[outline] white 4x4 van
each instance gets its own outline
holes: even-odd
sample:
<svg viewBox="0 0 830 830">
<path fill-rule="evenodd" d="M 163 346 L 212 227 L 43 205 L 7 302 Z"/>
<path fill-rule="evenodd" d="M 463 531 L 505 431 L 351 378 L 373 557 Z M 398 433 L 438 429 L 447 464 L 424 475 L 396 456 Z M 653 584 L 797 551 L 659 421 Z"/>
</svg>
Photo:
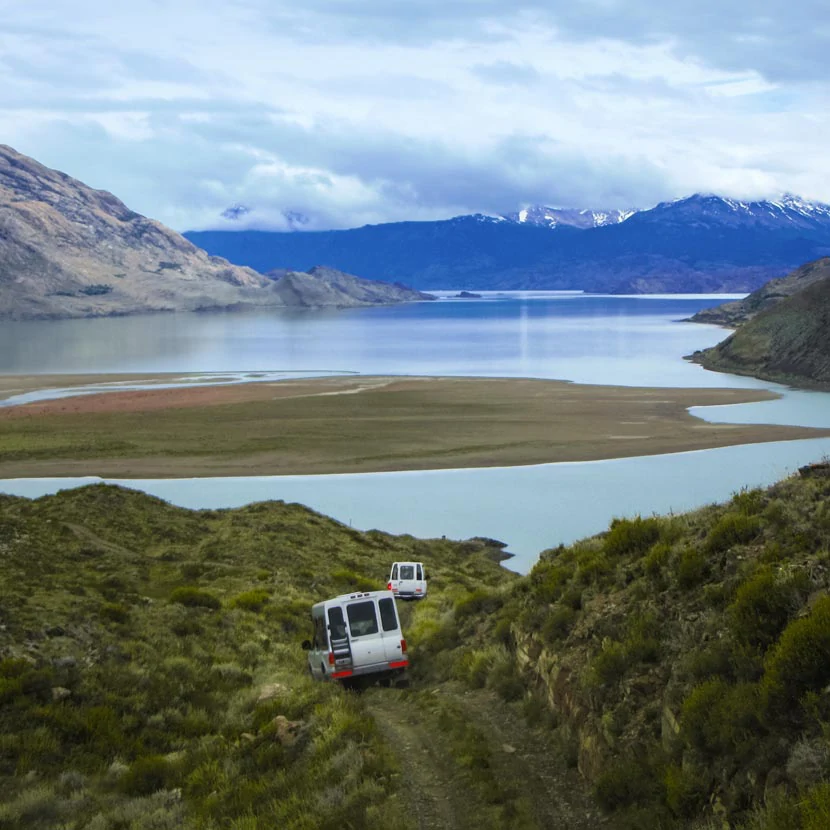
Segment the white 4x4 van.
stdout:
<svg viewBox="0 0 830 830">
<path fill-rule="evenodd" d="M 396 562 L 393 563 L 387 588 L 393 592 L 396 598 L 424 598 L 427 594 L 427 575 L 422 562 Z"/>
<path fill-rule="evenodd" d="M 402 634 L 393 593 L 389 591 L 375 591 L 343 595 L 315 604 L 312 608 L 313 639 L 302 644 L 308 655 L 308 665 L 313 678 L 321 680 L 345 680 L 349 678 L 376 673 L 402 673 L 408 666 L 407 646 Z"/>
</svg>

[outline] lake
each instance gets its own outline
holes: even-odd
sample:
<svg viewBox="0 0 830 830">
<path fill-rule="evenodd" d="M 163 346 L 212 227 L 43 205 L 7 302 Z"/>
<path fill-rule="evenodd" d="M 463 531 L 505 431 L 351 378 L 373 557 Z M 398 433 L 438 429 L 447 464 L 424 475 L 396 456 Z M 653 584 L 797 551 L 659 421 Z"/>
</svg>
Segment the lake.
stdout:
<svg viewBox="0 0 830 830">
<path fill-rule="evenodd" d="M 5 322 L 0 330 L 0 373 L 253 372 L 519 376 L 565 379 L 577 382 L 622 385 L 774 388 L 786 395 L 781 401 L 693 410 L 696 415 L 723 421 L 830 426 L 830 394 L 791 391 L 762 381 L 709 372 L 682 359 L 685 354 L 715 344 L 728 333 L 720 328 L 678 322 L 701 309 L 725 301 L 726 297 L 678 296 L 611 297 L 551 292 L 486 293 L 481 300 L 454 300 L 377 308 L 295 312 L 275 311 L 166 315 L 67 321 Z M 742 487 L 768 484 L 830 453 L 830 438 L 610 461 L 489 469 L 347 475 L 123 482 L 187 507 L 221 507 L 274 498 L 298 501 L 359 528 L 458 538 L 484 534 L 505 541 L 516 557 L 508 566 L 526 572 L 542 549 L 602 530 L 614 516 L 686 510 L 725 498 Z M 0 491 L 35 496 L 90 480 L 20 480 L 0 481 Z"/>
</svg>

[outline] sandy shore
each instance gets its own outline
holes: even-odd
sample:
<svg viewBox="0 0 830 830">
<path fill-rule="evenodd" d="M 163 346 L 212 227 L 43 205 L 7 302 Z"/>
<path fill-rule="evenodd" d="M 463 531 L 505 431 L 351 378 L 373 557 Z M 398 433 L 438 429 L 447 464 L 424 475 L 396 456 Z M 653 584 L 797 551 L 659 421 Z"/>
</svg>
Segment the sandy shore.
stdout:
<svg viewBox="0 0 830 830">
<path fill-rule="evenodd" d="M 351 376 L 245 383 L 233 385 L 109 392 L 0 408 L 0 478 L 95 475 L 125 478 L 147 478 L 360 472 L 519 465 L 561 461 L 582 461 L 704 449 L 740 444 L 830 436 L 830 430 L 764 425 L 712 424 L 690 416 L 687 407 L 751 402 L 776 398 L 770 391 L 742 389 L 678 389 L 593 386 L 546 380 L 424 377 L 415 378 Z M 46 387 L 135 380 L 168 383 L 181 375 L 0 377 L 0 397 Z"/>
</svg>

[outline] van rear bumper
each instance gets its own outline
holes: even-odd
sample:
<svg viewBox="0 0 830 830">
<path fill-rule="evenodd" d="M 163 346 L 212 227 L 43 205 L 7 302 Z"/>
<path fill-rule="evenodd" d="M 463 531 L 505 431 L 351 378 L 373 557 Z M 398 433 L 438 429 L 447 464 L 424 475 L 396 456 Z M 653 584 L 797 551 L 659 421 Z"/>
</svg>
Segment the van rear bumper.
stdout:
<svg viewBox="0 0 830 830">
<path fill-rule="evenodd" d="M 400 671 L 409 667 L 409 660 L 405 658 L 397 661 L 386 661 L 350 669 L 343 668 L 329 675 L 332 679 L 344 679 L 350 677 L 356 677 L 371 674 Z"/>
</svg>

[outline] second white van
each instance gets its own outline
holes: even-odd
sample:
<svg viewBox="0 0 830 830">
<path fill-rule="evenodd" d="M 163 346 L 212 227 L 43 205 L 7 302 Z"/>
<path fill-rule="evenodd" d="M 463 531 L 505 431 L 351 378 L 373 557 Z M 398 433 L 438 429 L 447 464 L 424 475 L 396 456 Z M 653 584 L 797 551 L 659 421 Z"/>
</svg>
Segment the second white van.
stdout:
<svg viewBox="0 0 830 830">
<path fill-rule="evenodd" d="M 422 562 L 395 562 L 392 566 L 388 583 L 386 588 L 392 591 L 395 596 L 402 599 L 419 599 L 427 596 L 427 575 Z"/>
</svg>

